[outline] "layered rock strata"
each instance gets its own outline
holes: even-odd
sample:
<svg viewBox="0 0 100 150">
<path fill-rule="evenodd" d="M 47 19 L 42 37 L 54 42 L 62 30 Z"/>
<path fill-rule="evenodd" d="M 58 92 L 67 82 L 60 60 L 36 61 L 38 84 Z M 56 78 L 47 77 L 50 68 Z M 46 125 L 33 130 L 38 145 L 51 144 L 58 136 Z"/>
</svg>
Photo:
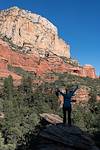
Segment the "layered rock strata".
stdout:
<svg viewBox="0 0 100 150">
<path fill-rule="evenodd" d="M 13 7 L 11 8 L 0 12 L 0 34 L 1 34 L 3 38 L 7 38 L 10 43 L 12 43 L 12 46 L 15 47 L 19 47 L 18 51 L 20 51 L 26 53 L 35 53 L 35 54 L 40 56 L 43 57 L 48 53 L 52 54 L 53 53 L 59 56 L 64 56 L 68 58 L 70 58 L 70 52 L 69 45 L 65 43 L 62 39 L 59 38 L 57 28 L 49 21 L 43 17 L 39 15 L 35 14 L 33 14 L 29 11 L 27 11 L 20 9 L 16 7 Z"/>
<path fill-rule="evenodd" d="M 43 17 L 39 15 L 29 12 L 31 11 L 26 11 L 22 9 L 20 9 L 16 7 L 12 7 L 12 8 L 5 10 L 0 11 L 0 77 L 6 77 L 11 74 L 14 79 L 19 80 L 21 79 L 21 76 L 12 71 L 8 69 L 9 64 L 13 67 L 18 67 L 30 72 L 38 76 L 42 76 L 46 73 L 51 72 L 62 72 L 60 73 L 66 72 L 84 77 L 87 77 L 96 78 L 95 70 L 92 66 L 88 65 L 83 67 L 84 66 L 79 66 L 79 63 L 77 66 L 73 65 L 73 64 L 70 59 L 70 46 L 66 43 L 60 38 L 59 37 L 57 29 L 52 23 Z"/>
</svg>

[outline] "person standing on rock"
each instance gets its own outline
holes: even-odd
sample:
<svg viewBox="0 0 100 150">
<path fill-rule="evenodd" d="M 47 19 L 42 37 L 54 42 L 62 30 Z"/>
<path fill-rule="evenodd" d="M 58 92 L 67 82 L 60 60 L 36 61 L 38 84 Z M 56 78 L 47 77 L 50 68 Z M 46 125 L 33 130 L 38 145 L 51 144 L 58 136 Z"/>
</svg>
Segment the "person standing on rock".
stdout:
<svg viewBox="0 0 100 150">
<path fill-rule="evenodd" d="M 61 92 L 58 88 L 56 91 L 56 95 L 59 96 L 60 93 L 63 97 L 63 104 L 61 101 L 60 107 L 64 108 L 63 109 L 63 123 L 66 124 L 66 111 L 68 111 L 68 125 L 72 126 L 71 125 L 71 114 L 72 108 L 71 104 L 72 100 L 71 99 L 75 92 L 78 88 L 78 84 L 74 89 L 71 90 L 65 89 L 65 92 Z"/>
</svg>

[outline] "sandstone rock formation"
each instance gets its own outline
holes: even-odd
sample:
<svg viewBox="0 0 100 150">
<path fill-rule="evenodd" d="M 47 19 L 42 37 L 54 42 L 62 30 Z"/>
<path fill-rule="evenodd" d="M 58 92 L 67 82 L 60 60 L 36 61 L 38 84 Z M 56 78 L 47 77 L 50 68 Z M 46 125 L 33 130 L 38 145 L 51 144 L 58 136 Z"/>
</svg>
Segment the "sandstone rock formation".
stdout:
<svg viewBox="0 0 100 150">
<path fill-rule="evenodd" d="M 50 71 L 61 72 L 61 71 L 66 72 L 71 65 L 67 64 L 65 65 L 62 59 L 54 55 L 54 56 L 47 58 L 49 59 L 44 58 L 44 59 L 39 57 L 33 53 L 31 54 L 25 54 L 13 51 L 11 49 L 7 43 L 2 40 L 0 40 L 0 74 L 2 74 L 2 72 L 8 72 L 8 65 L 12 65 L 14 67 L 18 67 L 23 68 L 23 69 L 34 73 L 34 72 L 38 75 L 42 75 L 44 73 L 49 71 L 50 73 Z"/>
<path fill-rule="evenodd" d="M 84 67 L 83 65 L 83 76 L 89 76 L 91 78 L 96 78 L 95 69 L 92 65 L 87 65 L 87 63 Z"/>
<path fill-rule="evenodd" d="M 63 123 L 63 119 L 59 116 L 54 114 L 43 113 L 41 114 L 40 115 L 41 119 L 43 119 L 50 123 L 55 125 L 59 123 Z"/>
<path fill-rule="evenodd" d="M 84 67 L 74 64 L 75 62 L 70 59 L 70 46 L 61 39 L 59 37 L 57 29 L 53 24 L 46 19 L 37 14 L 33 14 L 29 11 L 27 11 L 20 9 L 16 7 L 12 7 L 12 8 L 5 10 L 0 11 L 0 77 L 6 77 L 11 74 L 13 78 L 19 80 L 21 79 L 21 76 L 15 72 L 11 71 L 8 66 L 10 65 L 13 67 L 18 67 L 37 75 L 38 76 L 42 76 L 46 73 L 51 72 L 68 72 L 72 74 L 77 75 L 84 77 L 87 77 L 96 78 L 95 71 L 93 67 L 91 66 L 84 66 Z"/>
<path fill-rule="evenodd" d="M 72 67 L 69 69 L 69 73 L 70 72 L 73 74 L 78 75 L 84 77 L 97 78 L 95 71 L 95 68 L 91 65 L 87 64 L 89 65 L 87 65 L 76 67 Z"/>
<path fill-rule="evenodd" d="M 35 53 L 40 56 L 43 57 L 45 56 L 46 52 L 48 52 L 51 54 L 53 53 L 59 56 L 64 56 L 68 58 L 70 58 L 70 52 L 69 45 L 68 45 L 61 39 L 59 39 L 58 34 L 57 28 L 50 22 L 48 20 L 41 16 L 36 14 L 32 14 L 31 12 L 20 9 L 16 7 L 13 7 L 11 8 L 0 12 L 0 33 L 4 39 L 5 36 L 11 44 L 20 48 L 22 48 L 18 51 L 22 51 L 26 53 Z"/>
</svg>

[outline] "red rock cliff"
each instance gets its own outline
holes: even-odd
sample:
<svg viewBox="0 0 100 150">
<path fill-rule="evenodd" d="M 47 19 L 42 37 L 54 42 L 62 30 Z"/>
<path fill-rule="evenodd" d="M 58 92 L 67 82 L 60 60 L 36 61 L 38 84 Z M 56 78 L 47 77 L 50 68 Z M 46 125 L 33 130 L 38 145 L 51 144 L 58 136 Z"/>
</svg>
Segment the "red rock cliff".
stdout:
<svg viewBox="0 0 100 150">
<path fill-rule="evenodd" d="M 36 75 L 40 75 L 40 76 L 48 72 L 68 72 L 79 76 L 95 78 L 96 77 L 95 73 L 95 69 L 91 66 L 87 66 L 81 67 L 78 64 L 77 67 L 73 66 L 70 62 L 70 46 L 63 41 L 63 40 L 59 38 L 57 28 L 50 22 L 46 19 L 36 14 L 32 14 L 31 12 L 20 9 L 16 7 L 14 7 L 9 9 L 1 11 L 0 14 L 0 77 L 5 77 L 11 74 L 12 75 L 14 79 L 21 79 L 21 76 L 18 75 L 8 70 L 8 65 L 12 65 L 14 67 L 19 67 L 36 74 Z"/>
</svg>

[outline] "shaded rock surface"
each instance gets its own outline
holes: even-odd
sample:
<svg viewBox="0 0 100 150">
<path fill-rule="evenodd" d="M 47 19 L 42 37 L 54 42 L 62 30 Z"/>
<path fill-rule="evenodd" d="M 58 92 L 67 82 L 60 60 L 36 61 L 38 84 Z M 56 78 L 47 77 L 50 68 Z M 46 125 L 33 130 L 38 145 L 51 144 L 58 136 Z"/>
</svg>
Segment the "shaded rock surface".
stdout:
<svg viewBox="0 0 100 150">
<path fill-rule="evenodd" d="M 65 149 L 76 150 L 99 150 L 95 145 L 95 144 L 91 138 L 77 127 L 75 126 L 70 127 L 67 125 L 65 126 L 61 124 L 57 124 L 59 125 L 50 125 L 46 127 L 47 128 L 40 132 L 41 139 L 42 138 L 43 138 L 41 144 L 40 143 L 39 147 L 41 150 L 44 149 L 50 149 L 50 148 L 52 144 L 52 149 L 54 150 L 58 149 L 57 150 L 61 149 L 61 150 Z"/>
<path fill-rule="evenodd" d="M 64 124 L 60 123 L 59 123 L 55 125 L 54 124 L 56 119 L 61 120 L 63 119 L 55 115 L 51 114 L 42 114 L 41 116 L 45 119 L 50 123 L 53 123 L 48 125 L 44 129 L 40 131 L 38 145 L 36 148 L 40 150 L 71 150 L 99 150 L 99 148 L 97 148 L 94 142 L 88 134 L 84 132 L 79 128 L 75 126 L 62 125 Z M 54 122 L 50 120 L 51 117 L 53 121 L 54 119 Z"/>
</svg>

